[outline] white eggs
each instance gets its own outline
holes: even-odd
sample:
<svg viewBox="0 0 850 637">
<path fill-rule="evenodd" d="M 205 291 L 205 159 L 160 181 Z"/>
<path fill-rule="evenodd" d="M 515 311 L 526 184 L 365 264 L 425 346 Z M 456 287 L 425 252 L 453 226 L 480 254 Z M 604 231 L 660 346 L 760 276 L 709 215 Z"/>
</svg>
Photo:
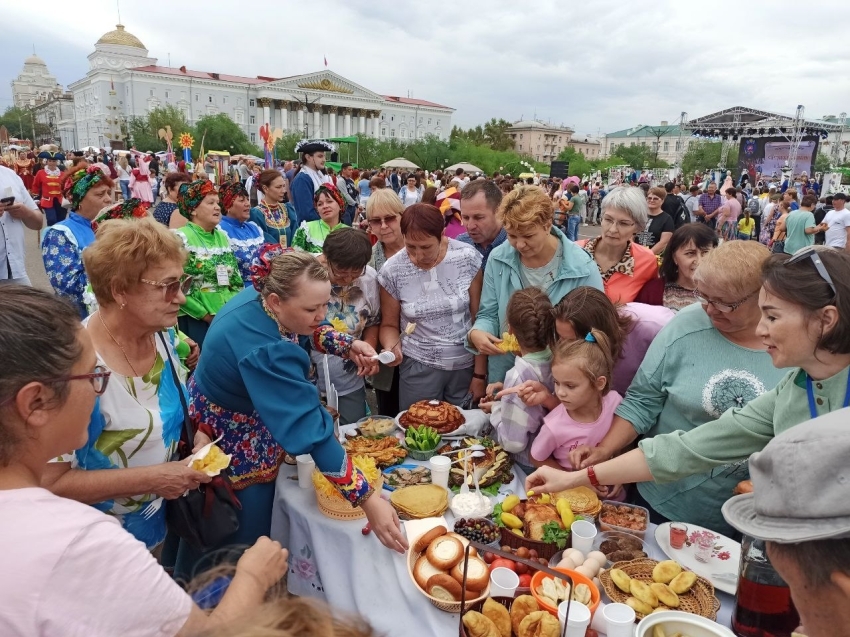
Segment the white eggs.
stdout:
<svg viewBox="0 0 850 637">
<path fill-rule="evenodd" d="M 573 560 L 576 565 L 580 565 L 584 563 L 585 557 L 583 553 L 577 549 L 573 548 L 569 548 L 564 551 L 564 558 L 569 557 Z"/>
<path fill-rule="evenodd" d="M 595 568 L 597 567 L 594 561 L 591 565 L 585 564 L 576 568 L 575 571 L 580 574 L 592 580 L 597 574 L 599 569 Z"/>
<path fill-rule="evenodd" d="M 593 559 L 599 566 L 601 568 L 605 566 L 607 562 L 607 558 L 603 552 L 599 551 L 593 551 L 587 555 L 587 559 Z"/>
<path fill-rule="evenodd" d="M 575 562 L 571 557 L 563 557 L 559 563 L 558 562 L 557 568 L 561 568 L 570 570 L 574 570 L 578 566 Z"/>
</svg>

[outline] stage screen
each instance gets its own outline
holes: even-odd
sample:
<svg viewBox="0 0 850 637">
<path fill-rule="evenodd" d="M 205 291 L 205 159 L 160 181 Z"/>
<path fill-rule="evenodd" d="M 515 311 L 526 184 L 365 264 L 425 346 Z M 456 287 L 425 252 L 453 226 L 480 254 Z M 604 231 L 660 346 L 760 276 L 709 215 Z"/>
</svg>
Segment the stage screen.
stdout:
<svg viewBox="0 0 850 637">
<path fill-rule="evenodd" d="M 740 141 L 738 160 L 738 176 L 744 171 L 748 172 L 753 181 L 759 173 L 768 179 L 775 174 L 777 178 L 781 175 L 782 169 L 789 157 L 791 144 L 783 137 L 766 137 L 756 138 L 746 137 Z M 794 175 L 798 176 L 805 171 L 809 176 L 813 175 L 813 168 L 819 140 L 818 136 L 805 136 L 800 144 L 794 168 Z"/>
</svg>

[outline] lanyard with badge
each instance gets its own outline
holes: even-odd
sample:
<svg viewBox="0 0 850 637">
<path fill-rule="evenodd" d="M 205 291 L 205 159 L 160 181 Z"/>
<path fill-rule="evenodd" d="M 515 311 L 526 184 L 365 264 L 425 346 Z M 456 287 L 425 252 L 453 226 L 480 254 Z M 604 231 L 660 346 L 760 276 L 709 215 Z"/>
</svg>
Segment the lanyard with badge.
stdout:
<svg viewBox="0 0 850 637">
<path fill-rule="evenodd" d="M 806 380 L 806 387 L 810 414 L 813 419 L 818 417 L 812 385 L 812 379 L 807 373 Z M 847 386 L 845 394 L 845 397 L 842 408 L 847 408 L 850 404 L 850 370 L 848 370 L 848 377 Z"/>
<path fill-rule="evenodd" d="M 229 286 L 229 275 L 227 266 L 223 264 L 219 264 L 215 266 L 216 279 L 218 286 L 227 287 Z M 203 243 L 203 239 L 194 227 L 188 226 L 193 232 L 198 240 Z"/>
</svg>

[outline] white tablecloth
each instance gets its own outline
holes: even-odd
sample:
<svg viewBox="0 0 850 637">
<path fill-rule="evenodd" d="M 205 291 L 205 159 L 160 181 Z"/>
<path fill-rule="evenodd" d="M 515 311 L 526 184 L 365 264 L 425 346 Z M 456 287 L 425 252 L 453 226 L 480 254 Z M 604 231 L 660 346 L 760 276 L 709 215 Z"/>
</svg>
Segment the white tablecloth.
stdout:
<svg viewBox="0 0 850 637">
<path fill-rule="evenodd" d="M 363 536 L 361 531 L 367 520 L 345 522 L 329 519 L 318 510 L 313 489 L 302 489 L 298 486 L 295 467 L 282 465 L 277 482 L 276 505 L 272 516 L 271 537 L 290 549 L 290 568 L 287 587 L 292 594 L 320 599 L 340 610 L 359 613 L 367 619 L 378 633 L 405 635 L 452 636 L 458 633 L 458 615 L 444 612 L 435 607 L 420 593 L 411 580 L 406 567 L 406 557 L 383 547 L 374 534 Z M 725 626 L 730 626 L 734 597 L 717 590 L 722 605 L 716 621 Z M 515 467 L 515 481 L 502 490 L 522 493 L 525 476 Z M 657 557 L 663 557 L 651 529 L 645 538 Z M 450 525 L 454 523 L 451 512 L 444 514 Z M 608 601 L 603 591 L 603 603 Z"/>
</svg>

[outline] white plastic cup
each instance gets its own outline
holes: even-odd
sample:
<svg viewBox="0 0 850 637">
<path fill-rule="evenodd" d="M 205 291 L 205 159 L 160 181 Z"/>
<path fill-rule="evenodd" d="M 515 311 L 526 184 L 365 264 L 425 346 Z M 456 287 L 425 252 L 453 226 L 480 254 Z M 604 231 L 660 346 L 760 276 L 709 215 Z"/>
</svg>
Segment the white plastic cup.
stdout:
<svg viewBox="0 0 850 637">
<path fill-rule="evenodd" d="M 619 603 L 613 603 L 605 606 L 602 610 L 602 614 L 605 620 L 605 632 L 608 637 L 632 637 L 633 633 L 634 622 L 636 617 L 635 612 L 632 608 L 625 604 Z"/>
<path fill-rule="evenodd" d="M 594 524 L 584 520 L 579 520 L 572 523 L 571 527 L 572 539 L 572 547 L 580 551 L 585 555 L 589 554 L 592 550 L 594 538 L 597 536 L 597 530 Z"/>
<path fill-rule="evenodd" d="M 299 488 L 306 489 L 312 488 L 312 474 L 315 467 L 315 463 L 310 454 L 296 455 L 296 460 L 298 480 Z"/>
<path fill-rule="evenodd" d="M 513 571 L 504 567 L 497 567 L 491 571 L 490 578 L 490 597 L 508 597 L 513 598 L 519 585 L 519 576 Z"/>
<path fill-rule="evenodd" d="M 584 637 L 587 629 L 591 621 L 591 611 L 587 606 L 579 602 L 573 600 L 569 605 L 569 618 L 567 618 L 567 601 L 561 602 L 558 607 L 558 617 L 562 631 L 566 622 L 566 637 Z"/>
<path fill-rule="evenodd" d="M 444 488 L 448 488 L 448 481 L 450 470 L 451 460 L 449 457 L 441 455 L 435 455 L 429 459 L 429 464 L 431 472 L 431 483 Z"/>
</svg>

